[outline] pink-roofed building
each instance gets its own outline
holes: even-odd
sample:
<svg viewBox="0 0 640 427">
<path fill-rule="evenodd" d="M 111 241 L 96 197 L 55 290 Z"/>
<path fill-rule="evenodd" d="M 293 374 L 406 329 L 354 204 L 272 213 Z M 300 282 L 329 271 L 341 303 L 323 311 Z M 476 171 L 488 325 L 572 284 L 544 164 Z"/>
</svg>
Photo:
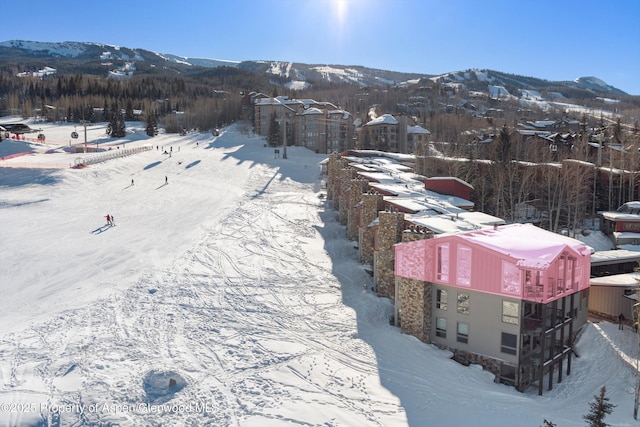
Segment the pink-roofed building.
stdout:
<svg viewBox="0 0 640 427">
<path fill-rule="evenodd" d="M 396 318 L 404 332 L 454 352 L 455 359 L 467 363 L 479 363 L 496 375 L 496 381 L 511 384 L 521 391 L 536 384 L 541 395 L 545 378 L 551 390 L 555 374 L 560 383 L 565 365 L 567 376 L 571 369 L 572 344 L 579 329 L 586 323 L 588 311 L 588 291 L 590 280 L 590 248 L 579 241 L 543 230 L 530 224 L 513 224 L 505 226 L 396 244 L 395 248 L 396 304 Z"/>
</svg>

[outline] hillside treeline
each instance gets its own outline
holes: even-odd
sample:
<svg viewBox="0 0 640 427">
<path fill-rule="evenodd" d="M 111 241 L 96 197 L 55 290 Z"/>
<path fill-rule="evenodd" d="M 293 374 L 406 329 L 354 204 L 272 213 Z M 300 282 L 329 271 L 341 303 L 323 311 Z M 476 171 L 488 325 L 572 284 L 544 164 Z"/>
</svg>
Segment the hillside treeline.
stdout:
<svg viewBox="0 0 640 427">
<path fill-rule="evenodd" d="M 476 210 L 497 216 L 509 222 L 532 222 L 556 233 L 563 229 L 580 230 L 585 220 L 595 218 L 598 211 L 614 210 L 627 201 L 637 200 L 640 187 L 640 129 L 622 133 L 619 120 L 616 125 L 596 128 L 609 143 L 599 148 L 593 145 L 593 137 L 586 128 L 578 132 L 575 140 L 570 145 L 560 144 L 555 151 L 546 141 L 526 140 L 514 129 L 504 125 L 492 141 L 484 143 L 440 144 L 435 151 L 433 142 L 420 144 L 416 154 L 416 173 L 426 176 L 454 176 L 467 182 L 473 187 L 472 196 Z"/>
<path fill-rule="evenodd" d="M 182 128 L 208 130 L 242 118 L 241 100 L 243 92 L 258 87 L 269 87 L 269 83 L 255 74 L 232 67 L 221 67 L 213 69 L 207 69 L 191 75 L 176 75 L 137 73 L 124 81 L 90 74 L 58 75 L 44 78 L 30 77 L 19 77 L 4 70 L 0 71 L 0 115 L 17 115 L 25 117 L 39 117 L 46 121 L 93 122 L 109 122 L 116 112 L 123 114 L 125 120 L 155 121 L 169 132 L 176 132 Z"/>
</svg>

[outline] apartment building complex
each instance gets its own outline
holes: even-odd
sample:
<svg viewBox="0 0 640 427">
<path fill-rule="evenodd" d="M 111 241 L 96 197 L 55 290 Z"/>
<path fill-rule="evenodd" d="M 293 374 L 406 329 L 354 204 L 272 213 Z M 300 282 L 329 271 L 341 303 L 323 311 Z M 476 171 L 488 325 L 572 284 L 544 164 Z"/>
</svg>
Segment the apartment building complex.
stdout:
<svg viewBox="0 0 640 427">
<path fill-rule="evenodd" d="M 281 138 L 287 140 L 287 145 L 302 146 L 318 153 L 324 153 L 341 152 L 353 148 L 355 144 L 354 137 L 354 121 L 350 113 L 337 107 L 329 102 L 320 102 L 308 99 L 292 100 L 284 96 L 274 98 L 258 97 L 253 101 L 254 111 L 254 132 L 260 135 L 268 137 L 273 123 L 277 123 L 280 129 Z"/>
<path fill-rule="evenodd" d="M 320 102 L 310 99 L 290 99 L 286 96 L 268 97 L 263 94 L 255 94 L 250 98 L 253 106 L 254 133 L 267 137 L 271 131 L 271 127 L 275 125 L 279 126 L 280 146 L 285 138 L 288 145 L 302 146 L 318 153 L 339 153 L 356 148 L 378 150 L 399 153 L 413 153 L 420 142 L 426 141 L 431 132 L 418 125 L 408 116 L 396 117 L 386 114 L 365 124 L 361 127 L 357 126 L 358 121 L 348 112 L 329 102 Z"/>
<path fill-rule="evenodd" d="M 394 300 L 394 314 L 390 321 L 404 333 L 451 351 L 454 359 L 463 364 L 478 364 L 494 374 L 497 381 L 514 386 L 521 391 L 534 386 L 541 395 L 545 385 L 550 389 L 570 373 L 575 337 L 586 322 L 589 309 L 590 263 L 591 248 L 575 239 L 549 232 L 529 224 L 505 224 L 504 220 L 473 210 L 473 203 L 466 200 L 473 188 L 453 177 L 426 177 L 414 174 L 410 155 L 361 150 L 329 156 L 327 167 L 327 197 L 338 212 L 340 222 L 346 225 L 348 239 L 356 240 L 360 261 L 373 275 L 373 290 L 377 295 Z"/>
<path fill-rule="evenodd" d="M 396 117 L 389 114 L 385 114 L 366 123 L 361 132 L 359 148 L 367 150 L 377 150 L 396 153 L 414 153 L 417 147 L 420 142 L 426 142 L 430 132 L 422 127 L 416 124 L 409 116 L 403 115 Z"/>
</svg>

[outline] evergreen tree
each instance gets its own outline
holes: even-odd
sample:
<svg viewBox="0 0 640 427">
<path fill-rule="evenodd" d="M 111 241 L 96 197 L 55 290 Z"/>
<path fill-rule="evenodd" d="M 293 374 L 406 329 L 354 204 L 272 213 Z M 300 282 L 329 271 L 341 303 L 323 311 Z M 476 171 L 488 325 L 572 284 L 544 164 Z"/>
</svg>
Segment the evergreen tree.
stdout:
<svg viewBox="0 0 640 427">
<path fill-rule="evenodd" d="M 147 116 L 146 127 L 146 134 L 151 137 L 157 135 L 157 123 L 156 118 L 154 113 L 150 112 Z"/>
<path fill-rule="evenodd" d="M 513 153 L 512 152 L 512 145 L 510 133 L 508 128 L 506 124 L 504 124 L 495 143 L 495 159 L 499 162 L 504 166 L 512 160 Z"/>
<path fill-rule="evenodd" d="M 609 403 L 609 398 L 605 396 L 606 388 L 604 385 L 600 391 L 600 396 L 594 396 L 595 400 L 594 402 L 590 403 L 590 412 L 583 417 L 588 423 L 588 427 L 606 427 L 610 425 L 604 422 L 605 416 L 611 413 L 613 409 L 616 405 Z"/>
<path fill-rule="evenodd" d="M 111 116 L 107 130 L 107 132 L 111 137 L 116 138 L 120 138 L 125 136 L 125 122 L 124 117 L 117 103 L 118 102 L 113 102 L 111 110 Z"/>
<path fill-rule="evenodd" d="M 127 102 L 125 112 L 125 119 L 131 121 L 135 120 L 134 119 L 134 114 L 132 101 L 129 99 Z"/>
<path fill-rule="evenodd" d="M 117 137 L 124 137 L 126 133 L 125 128 L 126 130 L 126 125 L 124 115 L 122 114 L 118 114 L 118 118 L 117 122 L 118 126 L 118 133 Z"/>
<path fill-rule="evenodd" d="M 275 146 L 279 145 L 280 141 L 280 130 L 279 123 L 277 122 L 275 113 L 273 113 L 271 117 L 268 135 L 267 140 L 270 146 Z"/>
<path fill-rule="evenodd" d="M 105 97 L 103 104 L 103 121 L 107 122 L 111 122 L 111 116 L 110 112 L 108 108 L 107 100 Z"/>
</svg>

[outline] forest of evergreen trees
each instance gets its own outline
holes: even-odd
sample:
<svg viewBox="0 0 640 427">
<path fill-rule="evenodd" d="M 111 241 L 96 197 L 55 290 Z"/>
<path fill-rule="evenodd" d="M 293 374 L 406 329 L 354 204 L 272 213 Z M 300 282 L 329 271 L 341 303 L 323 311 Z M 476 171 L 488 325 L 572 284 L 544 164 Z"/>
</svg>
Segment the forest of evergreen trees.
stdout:
<svg viewBox="0 0 640 427">
<path fill-rule="evenodd" d="M 61 75 L 42 79 L 34 77 L 17 77 L 5 71 L 0 71 L 0 116 L 15 115 L 26 117 L 38 116 L 47 121 L 92 122 L 107 122 L 114 138 L 120 133 L 122 126 L 119 121 L 139 120 L 155 126 L 161 125 L 169 132 L 179 132 L 179 128 L 208 130 L 241 119 L 241 98 L 243 91 L 252 90 L 257 87 L 270 86 L 267 81 L 252 73 L 231 67 L 220 67 L 213 69 L 206 69 L 189 76 L 154 75 L 144 74 L 125 80 L 118 80 L 90 74 Z M 176 112 L 183 113 L 177 117 Z"/>
</svg>

